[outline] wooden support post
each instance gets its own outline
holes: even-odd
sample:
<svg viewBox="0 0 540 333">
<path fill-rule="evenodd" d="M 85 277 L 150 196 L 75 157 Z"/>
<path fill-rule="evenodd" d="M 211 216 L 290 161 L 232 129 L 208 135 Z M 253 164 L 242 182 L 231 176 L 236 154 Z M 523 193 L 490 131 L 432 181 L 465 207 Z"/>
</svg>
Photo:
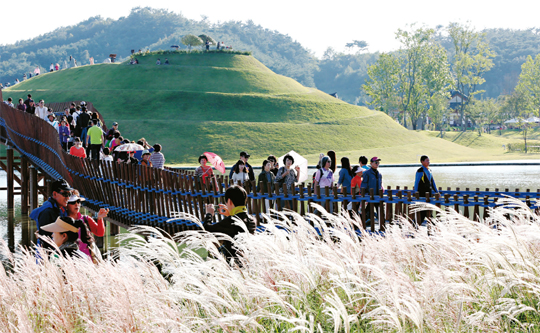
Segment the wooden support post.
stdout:
<svg viewBox="0 0 540 333">
<path fill-rule="evenodd" d="M 30 173 L 29 180 L 30 202 L 30 212 L 33 210 L 38 207 L 38 177 L 36 168 L 32 165 L 30 165 L 29 168 L 29 175 Z"/>
<path fill-rule="evenodd" d="M 479 204 L 479 200 L 478 195 L 475 195 L 474 198 L 475 206 L 474 204 L 473 216 L 473 220 L 477 222 L 480 221 Z"/>
<path fill-rule="evenodd" d="M 29 164 L 27 158 L 23 156 L 21 159 L 21 214 L 28 214 L 29 204 L 29 169 L 28 171 Z"/>
<path fill-rule="evenodd" d="M 379 222 L 379 229 L 382 233 L 383 232 L 386 230 L 386 223 L 384 201 L 384 196 L 383 189 L 379 189 L 379 196 L 380 200 L 379 205 L 379 212 L 378 216 Z"/>
<path fill-rule="evenodd" d="M 361 188 L 361 192 L 362 200 L 360 203 L 361 207 L 361 217 L 363 229 L 366 230 L 366 209 L 365 194 L 366 196 L 365 190 L 366 190 L 365 188 Z"/>
<path fill-rule="evenodd" d="M 369 214 L 371 226 L 371 231 L 374 232 L 375 232 L 375 209 L 374 204 L 373 202 L 369 202 Z M 374 200 L 374 189 L 372 188 L 371 187 L 369 193 L 370 201 Z"/>
<path fill-rule="evenodd" d="M 7 171 L 6 169 L 7 177 L 7 208 L 9 209 L 13 209 L 14 207 L 14 176 L 13 153 L 13 149 L 11 146 L 7 146 L 6 150 L 7 154 Z"/>
<path fill-rule="evenodd" d="M 467 218 L 469 218 L 469 207 L 467 205 L 469 202 L 469 196 L 470 195 L 466 194 L 463 196 L 464 204 L 464 209 L 463 216 Z"/>
</svg>

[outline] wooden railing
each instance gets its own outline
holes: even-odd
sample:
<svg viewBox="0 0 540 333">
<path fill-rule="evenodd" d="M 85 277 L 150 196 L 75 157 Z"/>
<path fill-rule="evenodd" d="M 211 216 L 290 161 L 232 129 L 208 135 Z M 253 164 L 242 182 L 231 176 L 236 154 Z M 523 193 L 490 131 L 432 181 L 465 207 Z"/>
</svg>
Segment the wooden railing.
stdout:
<svg viewBox="0 0 540 333">
<path fill-rule="evenodd" d="M 13 147 L 33 164 L 54 179 L 64 178 L 86 197 L 89 208 L 96 210 L 101 207 L 110 208 L 110 218 L 125 226 L 140 224 L 157 226 L 171 232 L 197 228 L 196 224 L 188 219 L 174 217 L 179 212 L 187 213 L 200 219 L 204 219 L 204 205 L 224 203 L 224 192 L 233 182 L 226 176 L 216 176 L 217 184 L 213 179 L 204 184 L 190 171 L 151 168 L 140 165 L 89 160 L 72 156 L 61 149 L 58 132 L 43 120 L 0 103 L 0 134 L 4 143 Z M 475 190 L 446 189 L 433 197 L 422 198 L 406 188 L 388 189 L 379 193 L 363 193 L 344 196 L 338 193 L 337 187 L 320 189 L 312 184 L 299 184 L 290 194 L 284 185 L 281 194 L 276 184 L 268 184 L 268 193 L 256 193 L 256 182 L 247 182 L 243 185 L 249 195 L 248 210 L 261 223 L 261 214 L 266 212 L 266 200 L 270 200 L 272 209 L 283 200 L 291 200 L 290 209 L 302 215 L 314 212 L 311 203 L 318 203 L 328 210 L 339 211 L 344 201 L 352 203 L 352 210 L 359 213 L 364 228 L 373 231 L 384 231 L 387 224 L 398 215 L 405 216 L 416 222 L 421 222 L 410 208 L 412 204 L 423 201 L 459 210 L 466 216 L 470 216 L 478 220 L 490 212 L 486 208 L 496 206 L 500 197 L 509 196 L 521 199 L 531 207 L 536 208 L 533 201 L 540 199 L 540 192 L 523 191 Z M 380 206 L 377 216 L 379 222 L 367 224 L 367 215 L 373 216 L 376 206 Z"/>
</svg>

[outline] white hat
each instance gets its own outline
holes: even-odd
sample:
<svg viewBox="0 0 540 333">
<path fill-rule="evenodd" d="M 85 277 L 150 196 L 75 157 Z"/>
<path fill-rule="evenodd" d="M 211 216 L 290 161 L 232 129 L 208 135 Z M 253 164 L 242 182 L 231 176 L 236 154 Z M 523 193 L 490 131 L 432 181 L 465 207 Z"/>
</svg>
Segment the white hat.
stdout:
<svg viewBox="0 0 540 333">
<path fill-rule="evenodd" d="M 73 194 L 73 196 L 72 194 L 68 200 L 68 202 L 74 202 L 78 200 L 82 201 L 86 201 L 85 200 L 84 198 L 79 196 L 75 194 Z"/>
<path fill-rule="evenodd" d="M 54 223 L 46 225 L 40 228 L 43 230 L 52 233 L 56 232 L 60 232 L 61 233 L 69 231 L 74 232 L 78 232 L 79 230 L 78 228 L 62 220 L 59 216 L 56 221 Z"/>
</svg>

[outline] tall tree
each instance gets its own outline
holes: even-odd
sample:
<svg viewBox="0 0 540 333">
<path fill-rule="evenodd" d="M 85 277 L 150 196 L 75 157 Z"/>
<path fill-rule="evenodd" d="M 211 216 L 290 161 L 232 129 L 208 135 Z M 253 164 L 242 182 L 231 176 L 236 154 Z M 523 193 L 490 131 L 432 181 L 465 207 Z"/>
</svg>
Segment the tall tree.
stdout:
<svg viewBox="0 0 540 333">
<path fill-rule="evenodd" d="M 446 121 L 448 113 L 448 96 L 444 94 L 438 93 L 433 95 L 430 99 L 430 106 L 428 110 L 428 116 L 430 117 L 431 121 L 435 127 L 434 129 L 440 131 L 440 137 L 443 138 L 444 136 L 445 121 Z"/>
<path fill-rule="evenodd" d="M 527 58 L 526 62 L 522 65 L 522 69 L 516 89 L 519 93 L 526 95 L 528 100 L 532 103 L 536 115 L 539 115 L 540 105 L 540 53 L 534 59 L 529 55 Z"/>
<path fill-rule="evenodd" d="M 191 50 L 191 47 L 194 46 L 198 46 L 203 44 L 203 41 L 199 37 L 192 34 L 190 34 L 183 36 L 181 39 L 182 44 L 188 46 L 188 49 Z"/>
<path fill-rule="evenodd" d="M 452 83 L 445 51 L 440 45 L 433 40 L 434 29 L 418 28 L 411 31 L 398 30 L 396 37 L 401 43 L 401 48 L 393 54 L 383 54 L 376 63 L 368 68 L 369 79 L 363 87 L 364 91 L 372 98 L 371 103 L 380 107 L 388 109 L 390 102 L 396 105 L 402 117 L 402 124 L 407 128 L 407 117 L 410 117 L 413 129 L 417 129 L 418 122 L 426 116 L 429 108 L 431 97 L 448 90 Z"/>
<path fill-rule="evenodd" d="M 377 109 L 386 113 L 394 109 L 397 105 L 397 95 L 396 93 L 399 81 L 398 79 L 399 63 L 397 57 L 389 53 L 383 53 L 380 56 L 378 61 L 368 68 L 368 74 L 370 79 L 361 87 L 371 99 L 370 105 L 373 105 Z"/>
<path fill-rule="evenodd" d="M 522 135 L 524 142 L 524 150 L 527 154 L 527 143 L 529 123 L 528 124 L 527 119 L 533 112 L 535 107 L 531 99 L 529 94 L 524 91 L 516 89 L 506 100 L 504 106 L 507 113 L 511 115 L 517 120 L 519 125 L 522 130 Z"/>
<path fill-rule="evenodd" d="M 450 23 L 447 30 L 453 46 L 453 53 L 452 68 L 455 78 L 455 83 L 456 89 L 466 96 L 467 100 L 460 104 L 460 118 L 462 126 L 462 131 L 466 130 L 465 120 L 468 103 L 475 95 L 483 92 L 483 90 L 478 90 L 479 85 L 485 82 L 483 75 L 493 67 L 492 59 L 496 56 L 490 49 L 489 44 L 486 40 L 484 33 L 477 32 L 469 26 L 463 25 L 456 23 Z"/>
</svg>

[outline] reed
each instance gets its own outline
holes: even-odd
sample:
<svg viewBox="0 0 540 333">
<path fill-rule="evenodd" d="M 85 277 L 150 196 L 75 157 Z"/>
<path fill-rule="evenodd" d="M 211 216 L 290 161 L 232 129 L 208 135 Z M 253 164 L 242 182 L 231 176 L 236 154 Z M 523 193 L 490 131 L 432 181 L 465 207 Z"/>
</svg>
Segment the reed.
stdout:
<svg viewBox="0 0 540 333">
<path fill-rule="evenodd" d="M 99 332 L 285 332 L 405 332 L 536 331 L 539 325 L 540 273 L 540 218 L 524 204 L 514 199 L 503 199 L 503 207 L 491 209 L 489 217 L 479 222 L 472 221 L 451 210 L 443 210 L 424 204 L 415 208 L 436 210 L 437 217 L 429 231 L 425 228 L 416 229 L 405 219 L 389 225 L 384 236 L 368 235 L 359 238 L 353 230 L 361 225 L 360 220 L 326 214 L 322 219 L 309 214 L 304 217 L 293 213 L 278 213 L 266 219 L 266 231 L 254 235 L 243 234 L 234 241 L 241 252 L 242 269 L 219 256 L 216 245 L 224 237 L 202 231 L 186 231 L 170 237 L 151 227 L 138 227 L 120 236 L 121 245 L 113 259 L 96 266 L 87 261 L 67 259 L 51 262 L 46 259 L 38 266 L 32 252 L 23 250 L 11 255 L 4 246 L 7 269 L 0 269 L 0 328 L 6 332 L 78 332 L 82 331 Z M 210 256 L 204 259 L 196 253 L 203 248 Z"/>
</svg>

